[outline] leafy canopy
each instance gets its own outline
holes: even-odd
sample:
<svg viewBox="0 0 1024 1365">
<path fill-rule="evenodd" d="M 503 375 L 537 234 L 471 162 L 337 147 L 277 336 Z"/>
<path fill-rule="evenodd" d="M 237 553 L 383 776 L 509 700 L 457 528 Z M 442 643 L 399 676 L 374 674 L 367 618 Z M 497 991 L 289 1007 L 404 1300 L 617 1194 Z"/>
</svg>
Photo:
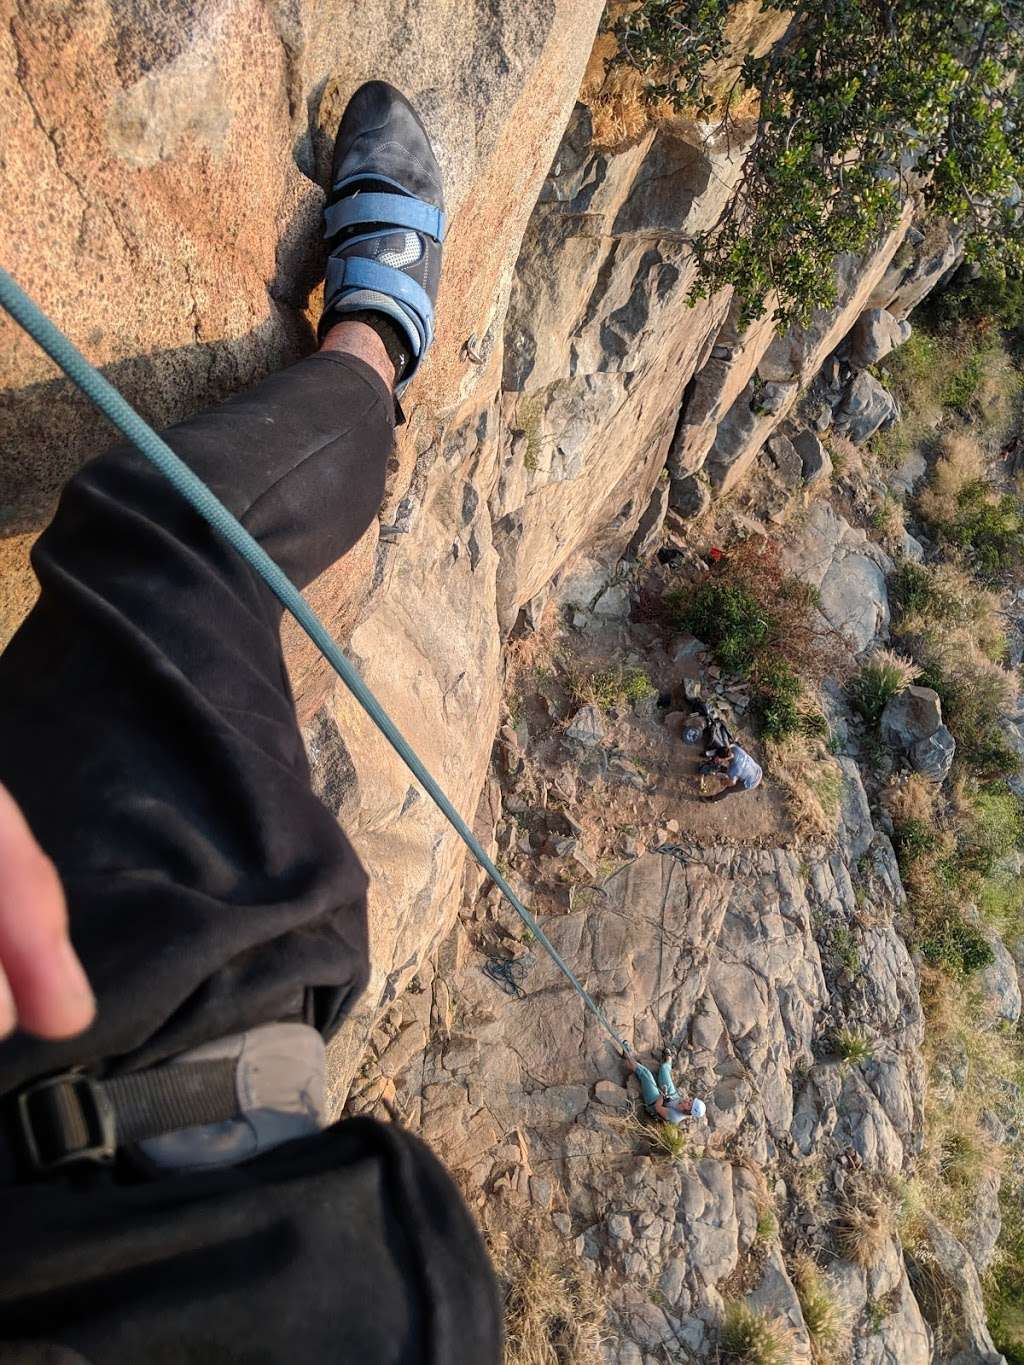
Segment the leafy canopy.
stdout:
<svg viewBox="0 0 1024 1365">
<path fill-rule="evenodd" d="M 762 0 L 762 10 L 790 13 L 786 34 L 764 55 L 745 58 L 729 90 L 715 89 L 728 48 L 728 20 L 745 0 L 646 0 L 611 24 L 619 42 L 618 60 L 644 73 L 647 95 L 751 140 L 739 185 L 713 229 L 696 239 L 695 248 L 702 267 L 696 297 L 733 284 L 749 321 L 773 305 L 780 324 L 806 319 L 813 308 L 835 302 L 834 257 L 859 251 L 897 220 L 906 196 L 919 188 L 930 210 L 965 230 L 968 255 L 992 271 L 1018 273 L 1024 265 L 1024 236 L 1018 204 L 1024 168 L 1024 4 L 1018 0 L 821 0 Z M 753 129 L 736 127 L 730 111 L 744 91 L 758 97 Z"/>
</svg>

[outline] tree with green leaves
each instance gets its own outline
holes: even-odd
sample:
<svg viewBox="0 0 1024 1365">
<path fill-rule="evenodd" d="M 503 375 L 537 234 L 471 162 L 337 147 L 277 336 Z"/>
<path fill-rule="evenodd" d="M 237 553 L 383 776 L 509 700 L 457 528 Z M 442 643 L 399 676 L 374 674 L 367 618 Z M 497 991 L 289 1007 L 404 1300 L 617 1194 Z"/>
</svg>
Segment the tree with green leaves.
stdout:
<svg viewBox="0 0 1024 1365">
<path fill-rule="evenodd" d="M 749 145 L 739 183 L 715 226 L 694 242 L 701 268 L 696 297 L 732 284 L 748 321 L 764 312 L 771 297 L 779 324 L 805 319 L 813 308 L 835 302 L 833 260 L 840 253 L 861 251 L 896 221 L 908 196 L 919 192 L 928 211 L 963 229 L 968 256 L 992 271 L 1019 274 L 1024 266 L 1024 225 L 1019 204 L 1024 176 L 1024 0 L 789 0 L 762 0 L 762 9 L 791 15 L 784 36 L 763 56 L 746 56 L 729 91 L 712 88 L 728 49 L 728 20 L 743 0 L 646 0 L 611 24 L 620 44 L 617 58 L 643 72 L 647 96 L 734 133 Z M 730 110 L 740 92 L 754 92 L 757 106 L 749 125 L 734 126 Z"/>
</svg>

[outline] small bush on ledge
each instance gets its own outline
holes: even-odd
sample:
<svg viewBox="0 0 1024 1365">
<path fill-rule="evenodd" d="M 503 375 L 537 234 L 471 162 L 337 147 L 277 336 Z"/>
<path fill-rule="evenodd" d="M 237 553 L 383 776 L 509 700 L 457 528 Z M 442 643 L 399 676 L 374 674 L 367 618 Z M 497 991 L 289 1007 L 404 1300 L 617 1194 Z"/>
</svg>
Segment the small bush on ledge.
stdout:
<svg viewBox="0 0 1024 1365">
<path fill-rule="evenodd" d="M 637 704 L 655 698 L 657 691 L 644 669 L 632 666 L 615 666 L 589 673 L 575 669 L 567 662 L 567 683 L 573 699 L 580 704 L 593 704 L 606 711 L 617 706 Z"/>
<path fill-rule="evenodd" d="M 848 684 L 847 691 L 854 708 L 868 724 L 876 726 L 888 701 L 902 692 L 913 683 L 919 672 L 917 666 L 910 660 L 890 650 L 882 649 L 873 654 L 860 668 Z"/>
<path fill-rule="evenodd" d="M 720 1345 L 721 1359 L 731 1365 L 790 1365 L 793 1356 L 794 1340 L 792 1332 L 782 1322 L 748 1306 L 742 1302 L 734 1302 L 727 1305 L 721 1328 Z"/>
<path fill-rule="evenodd" d="M 720 667 L 750 682 L 764 738 L 779 742 L 797 736 L 824 738 L 828 725 L 806 694 L 807 687 L 816 687 L 825 676 L 842 677 L 848 668 L 844 650 L 824 626 L 817 609 L 817 590 L 784 572 L 776 546 L 766 541 L 749 541 L 728 553 L 714 570 L 691 589 L 682 587 L 665 594 L 665 608 L 672 627 L 691 633 L 710 647 Z"/>
</svg>

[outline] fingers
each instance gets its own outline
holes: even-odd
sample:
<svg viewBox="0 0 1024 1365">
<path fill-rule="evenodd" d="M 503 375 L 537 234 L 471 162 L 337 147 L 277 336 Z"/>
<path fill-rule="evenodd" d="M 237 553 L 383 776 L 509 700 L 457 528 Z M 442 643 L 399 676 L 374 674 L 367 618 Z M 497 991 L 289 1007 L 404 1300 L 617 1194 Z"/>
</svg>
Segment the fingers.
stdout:
<svg viewBox="0 0 1024 1365">
<path fill-rule="evenodd" d="M 18 806 L 4 787 L 0 786 L 0 1036 L 5 1036 L 17 1025 L 42 1037 L 56 1039 L 72 1036 L 89 1026 L 95 1012 L 95 1001 L 82 967 L 69 940 L 64 895 L 55 868 L 37 844 Z"/>
</svg>

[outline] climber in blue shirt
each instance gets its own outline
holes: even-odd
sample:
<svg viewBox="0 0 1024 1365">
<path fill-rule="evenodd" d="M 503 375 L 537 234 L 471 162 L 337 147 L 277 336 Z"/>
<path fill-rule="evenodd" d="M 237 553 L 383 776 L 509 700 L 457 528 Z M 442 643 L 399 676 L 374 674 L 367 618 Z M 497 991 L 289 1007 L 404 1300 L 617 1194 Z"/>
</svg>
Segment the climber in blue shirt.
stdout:
<svg viewBox="0 0 1024 1365">
<path fill-rule="evenodd" d="M 698 1097 L 686 1098 L 680 1095 L 674 1083 L 671 1068 L 673 1053 L 664 1048 L 656 1082 L 651 1070 L 638 1062 L 630 1047 L 626 1044 L 623 1051 L 623 1060 L 639 1081 L 643 1100 L 648 1111 L 664 1121 L 674 1125 L 680 1124 L 687 1117 L 698 1119 L 706 1115 L 706 1105 Z"/>
<path fill-rule="evenodd" d="M 743 790 L 750 791 L 759 786 L 764 778 L 762 769 L 748 752 L 737 743 L 733 742 L 721 751 L 705 765 L 710 770 L 720 773 L 729 780 L 717 793 L 702 796 L 703 800 L 709 802 L 719 801 L 736 792 Z"/>
</svg>

